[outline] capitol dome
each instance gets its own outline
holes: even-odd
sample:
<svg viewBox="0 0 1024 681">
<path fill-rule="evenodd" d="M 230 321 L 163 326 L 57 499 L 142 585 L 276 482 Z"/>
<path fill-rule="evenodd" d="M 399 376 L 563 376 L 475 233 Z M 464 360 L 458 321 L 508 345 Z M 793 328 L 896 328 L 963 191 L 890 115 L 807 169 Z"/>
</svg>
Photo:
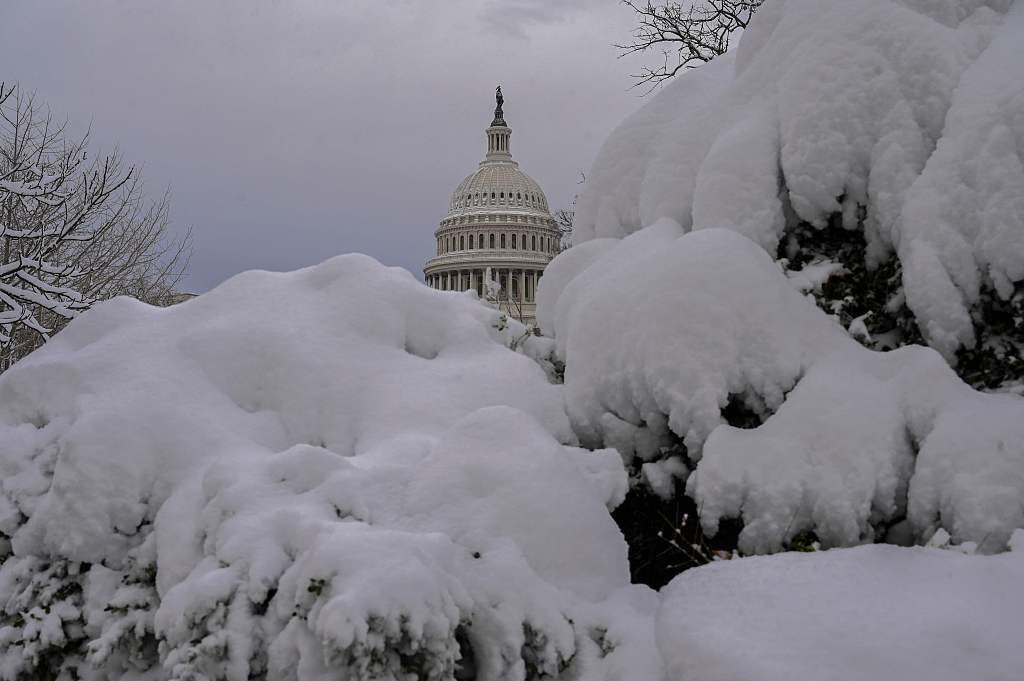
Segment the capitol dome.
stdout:
<svg viewBox="0 0 1024 681">
<path fill-rule="evenodd" d="M 506 206 L 517 209 L 540 211 L 547 213 L 547 203 L 546 198 L 538 183 L 518 168 L 518 164 L 513 161 L 506 163 L 490 163 L 485 160 L 477 171 L 467 177 L 456 189 L 452 196 L 448 216 L 470 212 L 477 207 L 490 205 L 495 206 Z"/>
<path fill-rule="evenodd" d="M 491 126 L 486 129 L 487 151 L 477 170 L 465 178 L 453 192 L 447 214 L 435 232 L 437 243 L 437 253 L 424 267 L 425 282 L 430 286 L 442 290 L 474 290 L 508 314 L 526 323 L 535 323 L 535 297 L 537 285 L 547 264 L 560 249 L 560 232 L 549 210 L 547 199 L 539 184 L 519 168 L 510 151 L 511 130 L 503 118 L 501 87 L 496 92 L 497 106 Z"/>
</svg>

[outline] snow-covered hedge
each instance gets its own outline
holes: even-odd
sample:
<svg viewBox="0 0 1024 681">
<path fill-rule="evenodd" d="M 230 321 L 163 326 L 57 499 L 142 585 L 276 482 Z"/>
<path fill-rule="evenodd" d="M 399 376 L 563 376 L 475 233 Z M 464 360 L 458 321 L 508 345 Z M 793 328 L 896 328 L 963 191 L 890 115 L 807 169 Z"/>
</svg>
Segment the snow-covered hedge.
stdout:
<svg viewBox="0 0 1024 681">
<path fill-rule="evenodd" d="M 746 552 L 778 551 L 802 531 L 813 531 L 826 546 L 846 546 L 873 540 L 924 541 L 941 525 L 951 531 L 957 541 L 975 541 L 987 552 L 1003 550 L 1014 528 L 1024 527 L 1024 398 L 976 392 L 961 382 L 937 352 L 919 345 L 881 354 L 861 347 L 795 287 L 769 255 L 755 243 L 731 230 L 710 229 L 686 233 L 666 219 L 622 240 L 573 277 L 559 276 L 560 269 L 575 269 L 574 261 L 555 259 L 553 281 L 569 281 L 562 291 L 541 287 L 542 307 L 555 309 L 553 328 L 566 361 L 565 392 L 570 421 L 586 446 L 615 446 L 629 460 L 637 456 L 654 487 L 667 471 L 684 477 L 695 466 L 686 488 L 696 502 L 705 532 L 714 535 L 723 517 L 744 520 L 738 547 Z M 722 411 L 735 402 L 764 422 L 754 430 L 728 426 Z M 678 438 L 686 452 L 672 445 Z"/>
<path fill-rule="evenodd" d="M 828 547 L 871 541 L 922 542 L 943 525 L 960 541 L 977 541 L 985 552 L 1003 550 L 1013 530 L 1024 523 L 1024 399 L 974 392 L 950 368 L 958 349 L 976 342 L 976 323 L 986 343 L 1007 327 L 1024 343 L 1024 317 L 1013 316 L 1024 294 L 1024 4 L 975 0 L 772 0 L 763 5 L 735 51 L 675 80 L 613 133 L 597 158 L 577 207 L 576 247 L 551 263 L 538 293 L 538 313 L 564 361 L 567 410 L 574 429 L 587 447 L 615 446 L 656 493 L 672 495 L 675 480 L 685 479 L 705 531 L 714 535 L 724 518 L 741 519 L 740 549 L 746 552 L 780 551 L 802 532 L 812 532 Z M 869 342 L 870 313 L 851 320 L 839 314 L 870 299 L 880 312 L 898 319 L 908 305 L 930 349 L 911 345 L 887 354 L 867 351 L 850 336 Z M 860 254 L 839 235 L 832 246 L 860 258 L 853 275 L 843 263 L 807 257 L 816 234 L 859 235 Z M 846 300 L 812 299 L 843 275 L 874 279 L 844 288 Z M 1004 302 L 998 323 L 979 317 L 980 300 Z M 1020 361 L 1006 371 L 1021 375 Z"/>
<path fill-rule="evenodd" d="M 363 256 L 344 256 L 293 274 L 245 273 L 191 302 L 160 310 L 124 298 L 101 304 L 0 378 L 0 678 L 117 677 L 123 670 L 147 670 L 166 679 L 322 679 L 329 668 L 346 679 L 396 678 L 413 671 L 423 678 L 535 679 L 570 667 L 596 679 L 654 659 L 650 595 L 629 587 L 625 543 L 607 512 L 625 495 L 625 475 L 617 453 L 576 449 L 559 393 L 536 361 L 505 347 L 519 331 L 469 296 L 430 291 L 402 270 L 388 269 Z M 536 355 L 546 352 L 541 338 L 526 343 Z"/>
<path fill-rule="evenodd" d="M 795 249 L 794 230 L 801 221 L 822 230 L 832 221 L 863 234 L 869 265 L 896 255 L 902 267 L 902 295 L 929 344 L 948 358 L 977 340 L 971 313 L 986 294 L 1005 299 L 1019 294 L 1024 275 L 1024 116 L 1024 7 L 1002 0 L 769 0 L 759 10 L 735 52 L 671 82 L 652 102 L 622 124 L 600 152 L 578 203 L 574 239 L 578 244 L 595 237 L 622 237 L 667 216 L 687 229 L 725 227 L 744 234 L 773 254 L 780 244 Z"/>
</svg>

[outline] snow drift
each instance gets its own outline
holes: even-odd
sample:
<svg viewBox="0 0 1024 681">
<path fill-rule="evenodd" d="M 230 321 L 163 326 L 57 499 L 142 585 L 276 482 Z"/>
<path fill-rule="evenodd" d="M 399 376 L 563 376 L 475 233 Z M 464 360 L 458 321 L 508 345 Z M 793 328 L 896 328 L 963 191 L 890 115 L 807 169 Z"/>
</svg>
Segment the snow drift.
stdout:
<svg viewBox="0 0 1024 681">
<path fill-rule="evenodd" d="M 998 556 L 981 557 L 934 549 L 867 546 L 812 554 L 794 553 L 721 562 L 685 572 L 664 589 L 658 620 L 658 644 L 668 666 L 668 678 L 690 681 L 844 681 L 909 679 L 1011 681 L 1019 678 L 1024 656 L 1018 641 L 1024 594 L 1019 585 L 1024 575 L 1024 547 Z"/>
<path fill-rule="evenodd" d="M 424 679 L 450 678 L 455 670 L 487 680 L 585 668 L 592 679 L 626 665 L 634 649 L 655 661 L 650 626 L 632 626 L 630 612 L 653 605 L 629 586 L 625 543 L 607 512 L 626 492 L 620 458 L 613 452 L 576 450 L 558 391 L 536 361 L 505 347 L 518 330 L 498 323 L 498 315 L 468 296 L 430 291 L 404 271 L 388 269 L 363 256 L 344 256 L 293 274 L 245 273 L 193 301 L 162 310 L 121 298 L 98 306 L 0 379 L 0 558 L 0 679 L 71 672 L 114 677 L 127 670 L 164 667 L 160 678 L 321 679 L 330 667 L 352 679 L 394 678 L 414 670 Z"/>
<path fill-rule="evenodd" d="M 1024 277 L 1024 117 L 1024 7 L 1004 0 L 824 0 L 770 0 L 759 10 L 735 52 L 674 80 L 645 107 L 624 122 L 607 141 L 593 166 L 578 204 L 574 237 L 578 244 L 595 237 L 622 237 L 667 216 L 687 230 L 721 226 L 740 232 L 773 253 L 788 229 L 803 221 L 823 230 L 832 216 L 841 215 L 842 229 L 862 231 L 872 263 L 896 254 L 902 265 L 906 300 L 929 344 L 950 358 L 958 347 L 975 343 L 970 311 L 985 288 L 1006 299 Z"/>
</svg>

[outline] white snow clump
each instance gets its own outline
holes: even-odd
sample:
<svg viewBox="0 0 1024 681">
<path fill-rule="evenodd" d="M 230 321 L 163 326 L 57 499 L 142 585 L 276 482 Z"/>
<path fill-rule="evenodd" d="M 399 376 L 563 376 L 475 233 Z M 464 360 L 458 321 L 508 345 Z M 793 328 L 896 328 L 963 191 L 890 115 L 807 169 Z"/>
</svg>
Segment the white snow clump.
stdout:
<svg viewBox="0 0 1024 681">
<path fill-rule="evenodd" d="M 0 378 L 0 679 L 67 674 L 113 678 L 129 670 L 147 670 L 158 679 L 323 679 L 330 669 L 352 680 L 391 678 L 449 679 L 457 671 L 482 679 L 518 679 L 572 669 L 598 679 L 657 663 L 651 619 L 653 593 L 629 585 L 626 544 L 608 512 L 625 494 L 626 477 L 616 452 L 577 450 L 556 387 L 533 359 L 510 350 L 494 325 L 497 314 L 466 295 L 431 291 L 402 270 L 386 268 L 365 256 L 343 256 L 295 273 L 246 272 L 195 300 L 161 310 L 125 298 L 102 303 Z"/>
<path fill-rule="evenodd" d="M 565 359 L 565 397 L 571 423 L 585 446 L 615 446 L 627 461 L 679 457 L 694 471 L 686 482 L 707 534 L 715 535 L 723 518 L 743 519 L 739 548 L 748 554 L 782 550 L 800 531 L 814 531 L 824 546 L 845 546 L 878 540 L 925 541 L 941 525 L 959 542 L 975 541 L 983 553 L 1005 549 L 1013 529 L 1024 526 L 1024 399 L 1014 395 L 980 393 L 965 385 L 934 350 L 919 345 L 881 354 L 863 348 L 794 287 L 771 257 L 753 242 L 731 230 L 711 229 L 684 234 L 679 226 L 665 219 L 618 242 L 559 290 L 542 282 L 543 304 L 556 310 L 553 325 L 558 351 Z M 722 412 L 731 404 L 743 406 L 763 424 L 751 429 L 728 426 Z M 562 267 L 561 257 L 550 266 L 557 274 Z"/>
</svg>

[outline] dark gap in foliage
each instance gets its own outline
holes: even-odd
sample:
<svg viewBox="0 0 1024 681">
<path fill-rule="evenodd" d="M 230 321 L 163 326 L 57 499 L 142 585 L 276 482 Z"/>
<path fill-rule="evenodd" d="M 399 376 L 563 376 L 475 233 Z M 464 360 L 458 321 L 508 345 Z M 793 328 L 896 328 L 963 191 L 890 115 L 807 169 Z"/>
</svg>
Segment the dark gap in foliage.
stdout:
<svg viewBox="0 0 1024 681">
<path fill-rule="evenodd" d="M 454 676 L 455 681 L 471 681 L 477 678 L 477 665 L 474 651 L 468 630 L 472 622 L 464 621 L 457 626 L 455 630 L 455 638 L 459 648 L 459 659 L 455 665 Z"/>
<path fill-rule="evenodd" d="M 887 350 L 913 343 L 924 344 L 915 319 L 903 300 L 902 285 L 902 271 L 899 259 L 892 255 L 876 267 L 869 268 L 866 261 L 866 244 L 862 230 L 849 230 L 842 227 L 840 215 L 836 214 L 830 220 L 827 228 L 818 229 L 803 221 L 792 229 L 780 246 L 779 257 L 785 257 L 791 270 L 800 270 L 809 264 L 826 260 L 841 264 L 846 273 L 833 275 L 821 286 L 821 290 L 812 293 L 819 307 L 829 314 L 836 316 L 843 327 L 848 328 L 855 319 L 868 315 L 863 321 L 873 340 L 864 344 L 878 350 Z"/>
<path fill-rule="evenodd" d="M 725 408 L 721 410 L 721 415 L 724 421 L 729 425 L 737 428 L 746 429 L 751 429 L 759 427 L 764 421 L 764 417 L 750 405 L 748 401 L 743 395 L 730 395 L 729 400 Z"/>
<path fill-rule="evenodd" d="M 842 227 L 840 214 L 831 216 L 827 228 L 818 229 L 803 221 L 788 230 L 786 238 L 779 244 L 778 257 L 785 260 L 789 270 L 800 270 L 807 265 L 826 260 L 841 264 L 846 272 L 831 276 L 813 295 L 819 307 L 835 317 L 845 329 L 856 319 L 861 318 L 871 338 L 859 340 L 871 349 L 885 351 L 911 344 L 926 344 L 904 299 L 901 262 L 893 254 L 875 268 L 868 268 L 866 260 L 866 244 L 862 230 L 849 230 Z M 955 370 L 962 380 L 977 389 L 996 389 L 1022 385 L 1024 381 L 1024 285 L 1018 282 L 1008 299 L 1001 298 L 989 285 L 983 288 L 979 301 L 971 311 L 977 342 L 973 348 L 961 348 L 957 354 Z"/>
<path fill-rule="evenodd" d="M 659 589 L 684 570 L 711 562 L 715 557 L 715 552 L 730 554 L 735 548 L 741 525 L 731 522 L 723 523 L 714 539 L 706 539 L 700 527 L 697 508 L 693 500 L 684 493 L 685 484 L 677 479 L 672 499 L 666 500 L 653 493 L 646 485 L 638 484 L 632 486 L 624 501 L 612 514 L 628 544 L 631 581 Z"/>
<path fill-rule="evenodd" d="M 982 291 L 979 303 L 972 312 L 977 342 L 974 348 L 961 348 L 957 354 L 957 372 L 964 381 L 979 389 L 995 389 L 1008 384 L 1021 384 L 1024 379 L 1024 284 L 1018 283 L 1009 299 L 1004 301 L 992 290 L 987 288 Z"/>
</svg>

